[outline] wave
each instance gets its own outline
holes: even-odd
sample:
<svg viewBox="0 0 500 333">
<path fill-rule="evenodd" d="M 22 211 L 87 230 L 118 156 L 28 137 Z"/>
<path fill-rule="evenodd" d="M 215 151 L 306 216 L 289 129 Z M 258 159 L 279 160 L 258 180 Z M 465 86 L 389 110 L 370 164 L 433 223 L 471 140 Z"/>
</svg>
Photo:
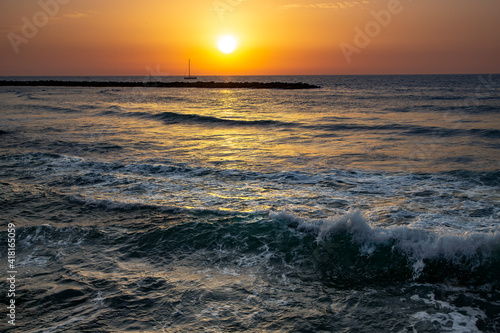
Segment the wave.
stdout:
<svg viewBox="0 0 500 333">
<path fill-rule="evenodd" d="M 451 101 L 462 100 L 465 98 L 462 96 L 457 96 L 443 95 L 439 95 L 437 96 L 427 96 L 426 99 L 431 100 L 444 100 Z M 416 98 L 414 99 L 421 100 L 422 98 L 422 96 L 415 96 Z"/>
<path fill-rule="evenodd" d="M 36 104 L 32 104 L 30 105 L 23 105 L 23 107 L 28 109 L 35 110 L 41 110 L 58 113 L 69 114 L 80 113 L 83 111 L 78 107 L 79 108 L 66 107 L 51 105 Z"/>
<path fill-rule="evenodd" d="M 433 233 L 429 231 L 402 226 L 388 227 L 371 227 L 359 211 L 354 211 L 335 219 L 316 221 L 305 221 L 288 212 L 270 213 L 273 219 L 285 222 L 288 226 L 311 235 L 317 245 L 314 248 L 314 258 L 323 277 L 333 284 L 344 285 L 373 282 L 388 283 L 399 280 L 411 280 L 421 282 L 438 282 L 482 284 L 489 283 L 500 284 L 500 233 L 469 233 L 458 235 Z"/>
<path fill-rule="evenodd" d="M 479 137 L 488 138 L 493 138 L 497 139 L 500 138 L 500 130 L 492 129 L 472 129 L 468 131 L 469 133 Z"/>
<path fill-rule="evenodd" d="M 500 111 L 500 107 L 495 105 L 483 104 L 478 104 L 474 105 L 462 105 L 447 107 L 431 107 L 437 111 L 444 111 L 448 112 L 451 111 L 456 112 L 459 117 L 462 113 L 477 114 L 483 114 L 496 113 Z"/>
<path fill-rule="evenodd" d="M 475 136 L 485 138 L 500 138 L 500 130 L 492 129 L 458 129 L 438 127 L 414 125 L 391 124 L 373 125 L 351 124 L 342 123 L 340 124 L 329 124 L 323 125 L 303 126 L 319 130 L 334 131 L 397 131 L 401 134 L 406 135 L 431 135 L 441 137 L 464 136 L 464 135 L 471 136 Z"/>
<path fill-rule="evenodd" d="M 166 124 L 191 124 L 212 125 L 235 126 L 295 126 L 298 124 L 271 120 L 244 120 L 220 118 L 216 117 L 192 114 L 184 114 L 173 112 L 165 112 L 154 114 L 143 112 L 133 112 L 126 115 L 162 121 Z"/>
<path fill-rule="evenodd" d="M 387 107 L 382 110 L 384 111 L 400 113 L 417 112 L 422 110 L 426 112 L 431 112 L 436 111 L 441 112 L 445 112 L 448 117 L 453 117 L 454 113 L 458 117 L 463 118 L 463 113 L 472 114 L 485 114 L 496 113 L 500 111 L 500 107 L 492 105 L 486 104 L 481 104 L 470 106 L 464 105 L 466 106 L 448 106 L 444 107 L 432 104 L 430 105 L 421 105 L 413 107 Z"/>
<path fill-rule="evenodd" d="M 99 115 L 107 116 L 111 116 L 113 115 L 125 117 L 133 117 L 160 121 L 166 124 L 191 124 L 217 126 L 262 126 L 285 127 L 295 127 L 301 124 L 290 122 L 285 122 L 273 120 L 246 120 L 234 119 L 220 118 L 212 116 L 199 115 L 195 114 L 186 114 L 167 111 L 159 113 L 139 112 L 125 112 L 125 110 L 118 108 L 115 108 L 103 111 Z"/>
<path fill-rule="evenodd" d="M 467 187 L 482 186 L 495 187 L 500 185 L 500 170 L 484 171 L 456 170 L 433 173 L 414 173 L 406 174 L 353 170 L 346 170 L 333 168 L 319 173 L 305 170 L 293 170 L 269 172 L 264 172 L 253 170 L 243 170 L 219 168 L 207 166 L 195 165 L 167 160 L 159 161 L 154 159 L 142 161 L 142 163 L 123 163 L 116 161 L 102 161 L 89 158 L 76 157 L 59 153 L 32 152 L 24 154 L 0 154 L 0 161 L 14 173 L 19 169 L 28 166 L 50 166 L 46 173 L 53 175 L 52 170 L 56 169 L 60 174 L 75 175 L 75 180 L 84 177 L 110 177 L 114 174 L 131 175 L 160 176 L 180 175 L 189 178 L 211 176 L 224 180 L 250 181 L 259 180 L 266 182 L 288 183 L 296 185 L 305 184 L 321 184 L 333 188 L 343 189 L 354 187 L 363 183 L 363 179 L 377 179 L 382 182 L 386 182 L 388 177 L 398 177 L 394 182 L 412 184 L 423 179 L 430 179 L 434 182 L 450 183 L 465 182 Z M 123 147 L 104 143 L 93 147 L 95 148 L 110 149 L 119 149 Z M 52 144 L 56 145 L 67 146 L 68 142 L 60 141 Z M 93 183 L 94 179 L 89 179 L 89 183 Z M 83 185 L 79 181 L 76 185 Z M 40 172 L 46 169 L 39 168 Z M 75 185 L 71 183 L 65 185 Z"/>
<path fill-rule="evenodd" d="M 260 267 L 273 274 L 285 271 L 309 279 L 313 274 L 325 284 L 346 287 L 393 284 L 399 282 L 440 283 L 500 286 L 500 233 L 439 234 L 415 228 L 370 226 L 359 211 L 352 211 L 336 218 L 321 220 L 306 220 L 284 211 L 266 214 L 224 214 L 206 211 L 182 211 L 171 209 L 163 211 L 164 219 L 144 220 L 133 219 L 121 223 L 122 234 L 113 229 L 113 237 L 107 237 L 106 225 L 85 227 L 80 226 L 57 228 L 50 226 L 37 226 L 21 228 L 18 233 L 21 246 L 28 252 L 30 248 L 39 249 L 41 244 L 48 245 L 46 257 L 50 257 L 50 243 L 59 251 L 62 246 L 79 246 L 80 248 L 102 246 L 115 249 L 123 257 L 145 258 L 168 262 L 175 258 L 203 253 L 203 261 L 222 267 Z M 22 264 L 40 264 L 27 262 Z"/>
<path fill-rule="evenodd" d="M 59 194 L 66 198 L 69 202 L 73 203 L 77 203 L 82 205 L 88 208 L 98 208 L 107 210 L 126 211 L 148 210 L 152 210 L 166 212 L 180 212 L 186 209 L 181 208 L 172 206 L 172 207 L 147 203 L 139 202 L 131 202 L 121 201 L 110 199 L 102 199 L 88 198 L 78 195 L 65 195 Z"/>
</svg>

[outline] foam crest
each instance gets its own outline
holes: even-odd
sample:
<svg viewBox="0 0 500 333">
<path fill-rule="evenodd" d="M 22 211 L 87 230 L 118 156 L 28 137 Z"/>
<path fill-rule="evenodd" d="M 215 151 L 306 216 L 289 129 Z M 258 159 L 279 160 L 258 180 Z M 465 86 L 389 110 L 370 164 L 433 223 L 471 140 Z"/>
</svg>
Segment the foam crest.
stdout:
<svg viewBox="0 0 500 333">
<path fill-rule="evenodd" d="M 300 218 L 289 212 L 271 212 L 270 216 L 276 220 L 285 221 L 289 227 L 295 228 L 299 231 L 315 234 L 317 244 L 323 244 L 328 254 L 337 256 L 339 251 L 347 253 L 350 258 L 364 257 L 368 258 L 375 257 L 381 253 L 387 265 L 391 264 L 389 258 L 400 252 L 406 259 L 408 268 L 412 270 L 412 275 L 414 279 L 421 277 L 422 273 L 427 276 L 441 274 L 440 270 L 450 269 L 458 267 L 465 272 L 471 272 L 479 268 L 483 269 L 498 262 L 500 251 L 500 234 L 496 232 L 485 233 L 469 232 L 458 234 L 452 234 L 447 231 L 438 232 L 402 226 L 383 227 L 370 225 L 362 213 L 358 210 L 351 210 L 344 215 L 333 218 L 318 220 L 309 220 Z M 338 244 L 343 244 L 340 248 Z"/>
</svg>

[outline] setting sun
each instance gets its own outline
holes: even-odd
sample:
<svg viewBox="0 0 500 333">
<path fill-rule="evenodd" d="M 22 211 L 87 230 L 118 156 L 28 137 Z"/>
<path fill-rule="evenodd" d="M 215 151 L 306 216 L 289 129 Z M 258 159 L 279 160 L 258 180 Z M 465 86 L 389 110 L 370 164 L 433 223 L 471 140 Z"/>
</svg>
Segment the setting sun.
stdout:
<svg viewBox="0 0 500 333">
<path fill-rule="evenodd" d="M 235 38 L 233 36 L 228 35 L 221 37 L 218 41 L 218 47 L 220 51 L 226 54 L 230 54 L 230 53 L 234 52 L 237 46 L 237 42 Z"/>
<path fill-rule="evenodd" d="M 160 68 L 162 73 L 181 76 L 185 73 L 187 59 L 192 58 L 195 75 L 289 75 L 445 73 L 500 73 L 500 46 L 497 35 L 491 32 L 500 30 L 500 21 L 497 14 L 500 10 L 500 1 L 479 0 L 473 3 L 467 0 L 445 1 L 402 1 L 398 0 L 352 1 L 347 2 L 300 0 L 295 1 L 235 0 L 207 1 L 173 1 L 155 0 L 131 3 L 125 7 L 119 0 L 95 1 L 40 0 L 36 1 L 0 1 L 0 28 L 4 37 L 0 40 L 0 76 L 30 76 L 147 75 L 147 68 Z M 427 13 L 426 24 L 422 25 L 422 13 Z"/>
</svg>

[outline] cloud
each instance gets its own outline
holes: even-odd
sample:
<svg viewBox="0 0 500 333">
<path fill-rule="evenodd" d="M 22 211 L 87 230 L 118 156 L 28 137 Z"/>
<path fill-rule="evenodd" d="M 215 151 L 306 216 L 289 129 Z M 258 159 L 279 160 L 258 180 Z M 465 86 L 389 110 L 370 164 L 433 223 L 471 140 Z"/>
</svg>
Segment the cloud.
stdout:
<svg viewBox="0 0 500 333">
<path fill-rule="evenodd" d="M 286 9 L 303 8 L 328 9 L 333 10 L 338 9 L 342 9 L 356 7 L 362 7 L 371 2 L 367 0 L 363 0 L 361 1 L 343 1 L 333 2 L 311 3 L 308 4 L 304 3 L 299 3 L 283 5 L 281 7 Z"/>
<path fill-rule="evenodd" d="M 78 19 L 85 18 L 90 16 L 95 12 L 86 12 L 86 13 L 74 11 L 67 14 L 63 15 L 64 18 L 73 19 Z"/>
</svg>

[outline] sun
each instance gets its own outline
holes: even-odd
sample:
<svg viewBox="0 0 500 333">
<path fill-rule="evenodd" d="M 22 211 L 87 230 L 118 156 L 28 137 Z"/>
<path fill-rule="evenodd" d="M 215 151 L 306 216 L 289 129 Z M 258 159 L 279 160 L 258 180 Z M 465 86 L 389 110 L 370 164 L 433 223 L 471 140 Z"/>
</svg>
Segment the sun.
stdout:
<svg viewBox="0 0 500 333">
<path fill-rule="evenodd" d="M 225 35 L 225 36 L 220 37 L 217 44 L 220 51 L 226 54 L 230 54 L 230 53 L 234 52 L 237 46 L 237 42 L 235 38 L 234 37 L 229 35 Z"/>
</svg>

